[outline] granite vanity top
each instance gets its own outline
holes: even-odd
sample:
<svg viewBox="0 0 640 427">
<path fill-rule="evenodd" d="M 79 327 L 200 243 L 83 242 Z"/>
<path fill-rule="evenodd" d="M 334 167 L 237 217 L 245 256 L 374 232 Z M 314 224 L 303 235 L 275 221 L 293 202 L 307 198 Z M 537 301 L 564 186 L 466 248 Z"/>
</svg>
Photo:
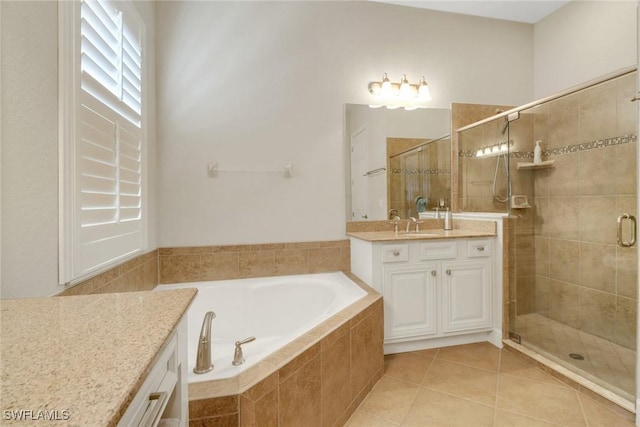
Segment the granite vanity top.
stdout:
<svg viewBox="0 0 640 427">
<path fill-rule="evenodd" d="M 149 372 L 158 354 L 195 296 L 195 288 L 158 292 L 135 292 L 59 297 L 0 300 L 0 410 L 1 424 L 87 426 L 114 426 L 125 411 Z M 26 422 L 14 420 L 20 414 L 28 420 L 39 420 Z"/>
<path fill-rule="evenodd" d="M 443 219 L 427 219 L 425 220 L 420 220 L 420 232 L 411 231 L 407 233 L 405 231 L 406 220 L 400 222 L 399 232 L 393 231 L 394 227 L 394 221 L 383 221 L 353 222 L 347 223 L 347 235 L 362 240 L 372 242 L 377 242 L 417 240 L 433 240 L 463 238 L 482 237 L 497 237 L 496 224 L 494 221 L 463 220 L 457 218 L 453 223 L 453 230 L 443 230 Z M 411 223 L 412 230 L 416 226 Z"/>
<path fill-rule="evenodd" d="M 496 237 L 496 231 L 483 231 L 459 229 L 449 230 L 441 230 L 427 229 L 416 232 L 411 232 L 407 233 L 403 232 L 385 231 L 377 231 L 351 232 L 347 233 L 348 236 L 357 238 L 361 240 L 372 242 L 403 241 L 412 240 L 433 240 L 478 237 Z"/>
</svg>

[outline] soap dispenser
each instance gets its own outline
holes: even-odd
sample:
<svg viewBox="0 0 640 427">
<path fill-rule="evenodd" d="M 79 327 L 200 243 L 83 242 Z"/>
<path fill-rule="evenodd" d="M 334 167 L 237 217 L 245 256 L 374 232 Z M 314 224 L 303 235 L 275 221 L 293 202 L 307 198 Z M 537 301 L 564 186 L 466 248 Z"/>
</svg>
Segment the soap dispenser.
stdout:
<svg viewBox="0 0 640 427">
<path fill-rule="evenodd" d="M 541 150 L 542 152 L 540 145 L 541 141 L 539 140 L 535 141 L 534 154 L 533 163 L 536 164 L 540 164 L 542 163 L 541 154 Z"/>
<path fill-rule="evenodd" d="M 447 208 L 444 219 L 444 230 L 452 230 L 452 215 L 451 211 Z"/>
</svg>

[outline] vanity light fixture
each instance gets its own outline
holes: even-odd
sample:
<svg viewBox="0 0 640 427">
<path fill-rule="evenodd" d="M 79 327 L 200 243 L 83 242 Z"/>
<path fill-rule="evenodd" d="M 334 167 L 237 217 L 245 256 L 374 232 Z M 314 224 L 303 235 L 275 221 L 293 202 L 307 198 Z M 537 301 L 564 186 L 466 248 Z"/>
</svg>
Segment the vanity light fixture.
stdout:
<svg viewBox="0 0 640 427">
<path fill-rule="evenodd" d="M 406 110 L 413 110 L 419 108 L 427 108 L 419 103 L 432 100 L 428 84 L 423 76 L 418 84 L 411 84 L 404 73 L 399 83 L 394 83 L 390 81 L 386 73 L 384 73 L 381 81 L 370 82 L 368 86 L 369 92 L 373 95 L 380 98 L 381 104 L 373 104 L 369 106 L 372 108 L 378 108 L 384 106 L 390 109 L 396 109 L 402 107 Z"/>
</svg>

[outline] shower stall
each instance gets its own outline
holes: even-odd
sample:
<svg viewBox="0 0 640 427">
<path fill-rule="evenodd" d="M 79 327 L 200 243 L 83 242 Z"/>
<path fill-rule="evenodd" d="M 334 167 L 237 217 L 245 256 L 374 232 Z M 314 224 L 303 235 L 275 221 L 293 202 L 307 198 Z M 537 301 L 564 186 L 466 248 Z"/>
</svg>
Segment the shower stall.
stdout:
<svg viewBox="0 0 640 427">
<path fill-rule="evenodd" d="M 501 113 L 458 130 L 458 206 L 461 211 L 509 213 L 508 242 L 509 336 L 523 345 L 630 402 L 635 402 L 636 324 L 638 291 L 635 222 L 637 214 L 637 139 L 638 119 L 637 104 L 631 100 L 636 96 L 636 71 L 628 71 L 592 84 Z M 533 163 L 535 141 L 542 147 L 542 161 Z"/>
</svg>

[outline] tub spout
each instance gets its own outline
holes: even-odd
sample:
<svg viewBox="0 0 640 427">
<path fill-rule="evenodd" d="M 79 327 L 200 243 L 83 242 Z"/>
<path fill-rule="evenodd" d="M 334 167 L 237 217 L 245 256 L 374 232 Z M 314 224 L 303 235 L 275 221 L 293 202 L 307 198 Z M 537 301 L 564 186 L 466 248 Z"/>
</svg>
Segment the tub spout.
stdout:
<svg viewBox="0 0 640 427">
<path fill-rule="evenodd" d="M 214 366 L 211 362 L 211 327 L 212 321 L 217 315 L 212 311 L 210 311 L 205 314 L 198 343 L 196 362 L 196 365 L 192 371 L 196 374 L 203 374 L 212 370 Z"/>
</svg>

